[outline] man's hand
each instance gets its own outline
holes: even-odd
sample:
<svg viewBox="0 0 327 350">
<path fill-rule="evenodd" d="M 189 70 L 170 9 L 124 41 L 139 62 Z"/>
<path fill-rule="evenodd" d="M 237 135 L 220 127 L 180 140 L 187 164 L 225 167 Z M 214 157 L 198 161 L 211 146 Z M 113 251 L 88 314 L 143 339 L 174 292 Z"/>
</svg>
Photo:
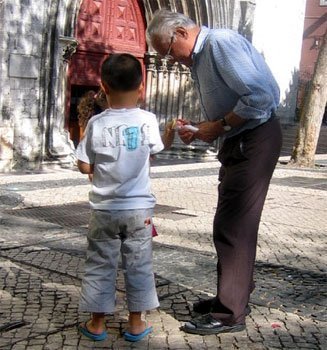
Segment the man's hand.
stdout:
<svg viewBox="0 0 327 350">
<path fill-rule="evenodd" d="M 208 143 L 212 143 L 214 141 L 219 137 L 226 133 L 226 132 L 220 119 L 216 121 L 210 121 L 202 122 L 196 125 L 199 129 L 199 131 L 195 133 L 194 137 Z M 247 120 L 237 115 L 233 112 L 229 112 L 225 117 L 226 124 L 233 128 L 235 127 L 239 127 L 245 123 Z"/>
<path fill-rule="evenodd" d="M 194 133 L 186 129 L 179 129 L 178 132 L 179 136 L 183 143 L 188 145 L 189 144 L 195 140 L 195 138 L 196 138 Z"/>
<path fill-rule="evenodd" d="M 189 144 L 196 139 L 198 139 L 208 143 L 212 143 L 214 141 L 225 132 L 221 124 L 221 122 L 217 121 L 212 122 L 210 121 L 203 121 L 195 125 L 199 130 L 196 132 L 191 131 L 183 127 L 183 125 L 187 125 L 192 124 L 188 120 L 178 119 L 176 123 L 179 123 L 180 128 L 178 129 L 178 133 L 181 139 L 185 144 Z"/>
<path fill-rule="evenodd" d="M 177 127 L 178 125 L 177 131 L 178 129 L 178 134 L 183 143 L 188 145 L 189 144 L 195 140 L 195 133 L 185 128 L 182 127 L 185 125 L 189 125 L 191 124 L 190 121 L 183 119 L 179 119 L 176 121 Z"/>
<path fill-rule="evenodd" d="M 210 143 L 211 143 L 216 140 L 219 136 L 223 135 L 225 131 L 224 130 L 220 121 L 206 121 L 200 123 L 196 125 L 199 129 L 194 135 L 196 139 L 199 139 L 205 142 Z"/>
</svg>

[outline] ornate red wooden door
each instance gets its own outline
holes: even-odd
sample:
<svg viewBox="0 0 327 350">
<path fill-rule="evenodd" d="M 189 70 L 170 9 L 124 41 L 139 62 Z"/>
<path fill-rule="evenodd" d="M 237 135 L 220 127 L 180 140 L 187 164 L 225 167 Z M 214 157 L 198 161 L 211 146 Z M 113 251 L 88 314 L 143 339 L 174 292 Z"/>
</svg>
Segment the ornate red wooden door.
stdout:
<svg viewBox="0 0 327 350">
<path fill-rule="evenodd" d="M 145 21 L 139 0 L 84 0 L 81 5 L 76 28 L 76 38 L 79 44 L 76 52 L 73 56 L 69 68 L 68 87 L 69 85 L 68 97 L 69 105 L 67 109 L 69 116 L 69 126 L 71 137 L 76 144 L 79 140 L 80 136 L 80 131 L 78 127 L 76 107 L 79 99 L 87 90 L 94 89 L 98 89 L 100 81 L 99 74 L 101 63 L 105 57 L 112 53 L 123 52 L 127 52 L 133 54 L 143 62 L 144 54 L 146 50 L 145 31 Z"/>
</svg>

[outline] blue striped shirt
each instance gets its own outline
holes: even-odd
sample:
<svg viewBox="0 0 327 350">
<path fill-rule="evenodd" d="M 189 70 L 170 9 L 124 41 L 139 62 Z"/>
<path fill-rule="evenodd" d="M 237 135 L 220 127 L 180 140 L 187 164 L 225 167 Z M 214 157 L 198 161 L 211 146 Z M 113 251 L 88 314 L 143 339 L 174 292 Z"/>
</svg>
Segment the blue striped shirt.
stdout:
<svg viewBox="0 0 327 350">
<path fill-rule="evenodd" d="M 273 76 L 262 55 L 246 39 L 236 32 L 228 29 L 210 29 L 202 27 L 197 39 L 193 52 L 193 64 L 191 68 L 192 76 L 199 95 L 201 110 L 205 117 L 211 121 L 216 121 L 232 111 L 239 116 L 248 120 L 240 127 L 234 128 L 225 134 L 226 137 L 231 137 L 247 129 L 252 129 L 268 120 L 272 112 L 276 110 L 279 103 L 279 88 Z"/>
</svg>

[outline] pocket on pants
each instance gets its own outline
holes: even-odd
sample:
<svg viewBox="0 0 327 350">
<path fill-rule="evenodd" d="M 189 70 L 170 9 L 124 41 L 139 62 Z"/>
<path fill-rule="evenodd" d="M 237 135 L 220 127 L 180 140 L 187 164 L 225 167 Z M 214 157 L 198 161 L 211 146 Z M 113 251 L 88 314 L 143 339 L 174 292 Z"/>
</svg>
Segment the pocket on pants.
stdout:
<svg viewBox="0 0 327 350">
<path fill-rule="evenodd" d="M 222 148 L 219 151 L 218 155 L 218 159 L 221 163 L 223 165 L 228 166 L 233 165 L 248 159 L 245 155 L 244 148 L 244 144 L 241 136 L 235 136 L 230 139 L 226 139 L 223 144 Z"/>
<path fill-rule="evenodd" d="M 95 210 L 91 214 L 89 222 L 89 227 L 88 238 L 99 241 L 103 240 L 107 240 L 109 238 L 113 239 L 116 238 L 119 232 L 119 225 L 118 218 L 113 217 L 110 212 L 105 211 L 101 211 Z"/>
<path fill-rule="evenodd" d="M 146 209 L 143 209 L 139 210 L 134 210 L 134 215 L 130 216 L 129 215 L 124 219 L 126 219 L 123 224 L 125 227 L 125 229 L 128 234 L 134 236 L 132 235 L 148 236 L 151 231 L 152 233 L 152 217 L 153 211 L 151 210 Z"/>
</svg>

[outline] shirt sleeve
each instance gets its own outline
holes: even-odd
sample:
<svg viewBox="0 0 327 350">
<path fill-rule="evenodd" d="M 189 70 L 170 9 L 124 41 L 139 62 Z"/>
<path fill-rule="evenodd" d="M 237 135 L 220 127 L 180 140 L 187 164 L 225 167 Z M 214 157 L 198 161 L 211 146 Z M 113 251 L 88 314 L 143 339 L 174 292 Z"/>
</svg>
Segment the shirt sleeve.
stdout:
<svg viewBox="0 0 327 350">
<path fill-rule="evenodd" d="M 90 123 L 88 123 L 84 136 L 77 147 L 76 154 L 77 159 L 89 164 L 94 164 L 95 158 L 95 154 L 92 150 L 92 145 L 91 141 L 92 139 L 92 127 L 91 129 Z"/>
<path fill-rule="evenodd" d="M 279 89 L 270 71 L 263 58 L 242 36 L 235 33 L 227 33 L 211 41 L 211 46 L 212 54 L 217 70 L 228 87 L 240 96 L 239 100 L 233 110 L 234 113 L 245 119 L 254 119 L 269 118 L 272 110 L 276 108 L 276 99 L 279 99 Z"/>
<path fill-rule="evenodd" d="M 158 153 L 165 148 L 164 147 L 161 137 L 158 123 L 154 114 L 152 117 L 151 125 L 150 140 L 149 144 L 150 146 L 150 154 L 154 154 Z"/>
</svg>

